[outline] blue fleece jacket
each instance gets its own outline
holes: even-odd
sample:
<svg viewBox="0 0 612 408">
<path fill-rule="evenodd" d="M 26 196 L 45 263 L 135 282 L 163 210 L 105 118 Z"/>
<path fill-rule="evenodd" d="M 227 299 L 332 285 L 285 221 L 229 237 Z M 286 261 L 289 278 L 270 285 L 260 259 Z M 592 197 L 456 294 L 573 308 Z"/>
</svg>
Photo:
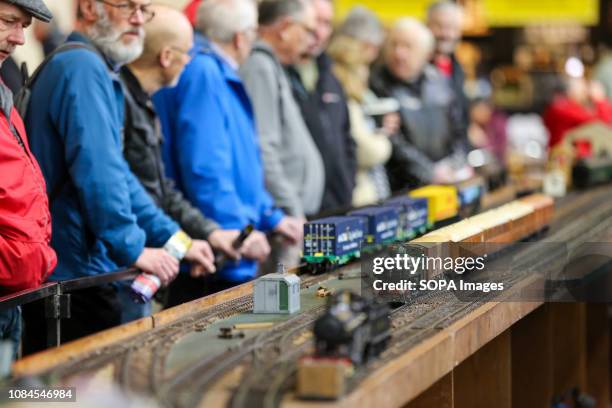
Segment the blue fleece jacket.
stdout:
<svg viewBox="0 0 612 408">
<path fill-rule="evenodd" d="M 33 87 L 30 103 L 25 121 L 32 151 L 39 163 L 45 177 L 48 192 L 61 186 L 60 192 L 51 204 L 52 225 L 53 229 L 52 244 L 58 255 L 58 265 L 50 280 L 63 280 L 109 272 L 133 264 L 146 246 L 160 247 L 178 230 L 178 226 L 157 207 L 129 168 L 122 155 L 122 136 L 124 108 L 123 91 L 113 64 L 94 51 L 80 48 L 58 53 L 44 68 Z M 84 36 L 75 32 L 69 36 L 68 41 L 89 42 Z"/>
<path fill-rule="evenodd" d="M 214 220 L 225 229 L 241 229 L 251 222 L 259 230 L 266 232 L 275 228 L 285 214 L 273 206 L 273 200 L 265 188 L 263 170 L 251 103 L 236 71 L 220 56 L 213 51 L 202 36 L 197 33 L 194 57 L 183 73 L 177 87 L 160 91 L 153 98 L 157 112 L 160 118 L 165 139 L 163 153 L 168 176 L 174 179 L 187 198 L 208 217 Z M 256 274 L 257 266 L 254 261 L 244 260 L 237 265 L 231 266 L 218 272 L 220 278 L 226 281 L 238 283 L 252 279 Z"/>
</svg>

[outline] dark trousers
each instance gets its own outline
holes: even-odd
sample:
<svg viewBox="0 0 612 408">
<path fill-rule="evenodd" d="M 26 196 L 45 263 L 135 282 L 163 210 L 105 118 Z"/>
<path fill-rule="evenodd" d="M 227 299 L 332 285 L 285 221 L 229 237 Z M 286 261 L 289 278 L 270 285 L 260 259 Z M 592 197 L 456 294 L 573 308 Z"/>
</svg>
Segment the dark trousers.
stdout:
<svg viewBox="0 0 612 408">
<path fill-rule="evenodd" d="M 119 325 L 121 321 L 121 308 L 116 289 L 112 284 L 99 287 L 89 288 L 71 292 L 71 318 L 61 320 L 61 344 Z M 24 356 L 47 349 L 47 323 L 55 324 L 54 320 L 47 321 L 45 317 L 45 308 L 44 299 L 23 306 L 23 315 L 24 325 L 22 351 Z"/>
<path fill-rule="evenodd" d="M 165 308 L 169 308 L 175 306 L 219 292 L 235 286 L 237 284 L 218 279 L 215 275 L 204 278 L 193 278 L 187 273 L 179 273 L 176 279 L 168 286 L 166 297 L 164 304 Z"/>
<path fill-rule="evenodd" d="M 18 307 L 2 310 L 0 312 L 0 341 L 6 341 L 12 343 L 13 353 L 13 359 L 16 359 L 18 352 L 21 339 L 22 330 L 21 319 L 21 307 L 17 306 Z"/>
</svg>

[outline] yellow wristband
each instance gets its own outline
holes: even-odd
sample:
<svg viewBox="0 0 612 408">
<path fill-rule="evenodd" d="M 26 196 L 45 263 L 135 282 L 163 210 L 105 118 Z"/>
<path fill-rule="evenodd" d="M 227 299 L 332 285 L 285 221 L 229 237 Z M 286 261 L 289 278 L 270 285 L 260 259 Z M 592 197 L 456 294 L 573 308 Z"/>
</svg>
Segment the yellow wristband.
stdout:
<svg viewBox="0 0 612 408">
<path fill-rule="evenodd" d="M 192 245 L 192 240 L 183 230 L 179 230 L 168 240 L 164 246 L 164 249 L 171 255 L 180 261 L 182 260 Z"/>
</svg>

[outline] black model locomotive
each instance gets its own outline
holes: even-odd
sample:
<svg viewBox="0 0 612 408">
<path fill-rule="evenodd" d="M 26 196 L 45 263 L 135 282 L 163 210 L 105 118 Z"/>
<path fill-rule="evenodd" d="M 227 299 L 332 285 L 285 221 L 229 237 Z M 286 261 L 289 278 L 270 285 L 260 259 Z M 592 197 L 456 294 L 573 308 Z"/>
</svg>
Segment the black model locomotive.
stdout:
<svg viewBox="0 0 612 408">
<path fill-rule="evenodd" d="M 390 338 L 390 330 L 389 307 L 386 303 L 379 302 L 375 300 L 369 300 L 349 291 L 342 291 L 330 298 L 327 310 L 314 324 L 315 347 L 315 357 L 320 358 L 349 359 L 354 365 L 360 365 L 381 354 L 386 348 Z"/>
<path fill-rule="evenodd" d="M 597 158 L 592 158 L 579 160 L 573 167 L 572 178 L 574 186 L 580 189 L 584 189 L 595 186 L 612 182 L 612 157 L 599 157 Z"/>
</svg>

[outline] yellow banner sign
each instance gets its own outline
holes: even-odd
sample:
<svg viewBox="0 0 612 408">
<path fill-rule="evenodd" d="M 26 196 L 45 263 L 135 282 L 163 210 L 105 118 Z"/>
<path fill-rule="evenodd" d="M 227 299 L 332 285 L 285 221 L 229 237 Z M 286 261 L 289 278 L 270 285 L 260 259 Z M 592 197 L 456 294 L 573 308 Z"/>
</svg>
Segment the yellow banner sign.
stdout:
<svg viewBox="0 0 612 408">
<path fill-rule="evenodd" d="M 559 22 L 577 23 L 585 25 L 597 25 L 599 18 L 599 0 L 481 0 L 483 4 L 484 18 L 490 26 L 515 26 L 531 24 Z"/>
<path fill-rule="evenodd" d="M 335 0 L 336 10 L 338 18 L 343 18 L 354 5 L 362 5 L 374 11 L 384 22 L 390 22 L 405 16 L 409 16 L 425 20 L 427 7 L 436 0 Z"/>
<path fill-rule="evenodd" d="M 463 0 L 467 13 L 477 12 L 488 26 L 521 26 L 525 25 L 558 22 L 576 23 L 586 25 L 596 25 L 599 17 L 599 0 Z M 356 5 L 363 5 L 374 11 L 384 21 L 388 23 L 404 16 L 410 16 L 424 20 L 427 8 L 434 0 L 335 0 L 337 15 L 339 19 L 346 15 L 351 8 Z"/>
</svg>

